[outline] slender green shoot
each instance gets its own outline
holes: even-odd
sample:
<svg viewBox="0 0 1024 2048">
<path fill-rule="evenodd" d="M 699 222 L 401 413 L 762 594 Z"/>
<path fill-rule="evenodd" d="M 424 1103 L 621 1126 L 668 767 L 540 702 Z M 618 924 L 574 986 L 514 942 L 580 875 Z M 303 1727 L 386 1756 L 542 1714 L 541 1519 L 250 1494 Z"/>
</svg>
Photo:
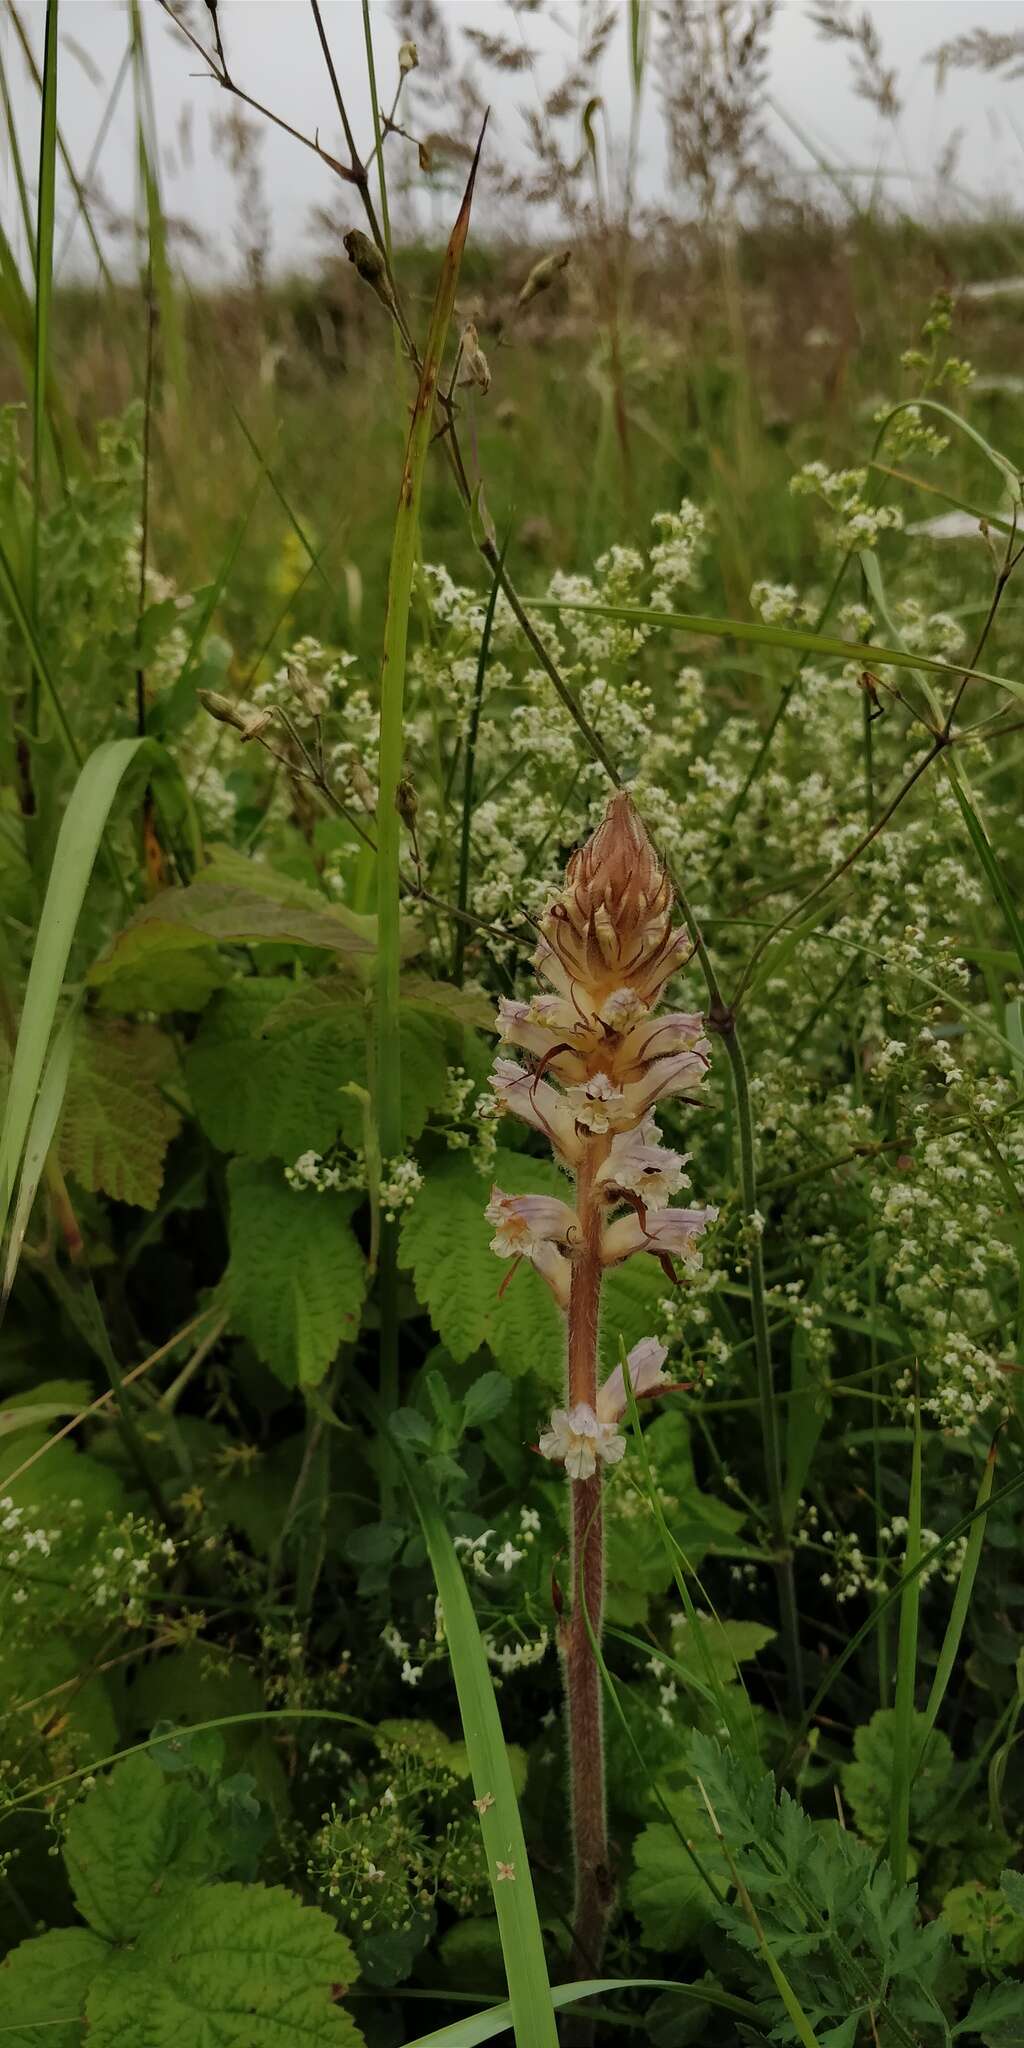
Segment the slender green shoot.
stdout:
<svg viewBox="0 0 1024 2048">
<path fill-rule="evenodd" d="M 890 1858 L 895 1883 L 903 1886 L 908 1876 L 911 1789 L 914 1763 L 914 1718 L 921 1580 L 915 1569 L 921 1563 L 922 1486 L 922 1437 L 919 1393 L 915 1393 L 914 1434 L 908 1516 L 906 1563 L 910 1574 L 902 1590 L 898 1632 Z"/>
</svg>

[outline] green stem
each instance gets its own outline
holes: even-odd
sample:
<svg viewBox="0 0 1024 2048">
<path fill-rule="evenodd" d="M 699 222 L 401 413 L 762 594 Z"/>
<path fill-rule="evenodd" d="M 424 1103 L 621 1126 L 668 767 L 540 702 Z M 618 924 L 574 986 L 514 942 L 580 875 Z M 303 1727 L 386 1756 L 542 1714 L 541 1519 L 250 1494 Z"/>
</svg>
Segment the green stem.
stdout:
<svg viewBox="0 0 1024 2048">
<path fill-rule="evenodd" d="M 906 1884 L 908 1874 L 911 1792 L 913 1771 L 913 1723 L 921 1581 L 916 1569 L 921 1561 L 921 1424 L 919 1395 L 915 1395 L 915 1420 L 905 1564 L 908 1572 L 916 1574 L 906 1582 L 900 1599 L 895 1714 L 890 1859 L 894 1881 L 899 1885 Z"/>
<path fill-rule="evenodd" d="M 405 678 L 409 620 L 423 479 L 432 436 L 438 376 L 454 303 L 459 269 L 468 228 L 478 149 L 438 282 L 403 467 L 390 564 L 381 684 L 376 867 L 378 935 L 375 1066 L 376 1114 L 380 1158 L 384 1170 L 401 1152 L 402 1138 L 399 978 L 400 966 L 400 820 L 396 802 L 403 767 Z M 397 1243 L 394 1224 L 382 1227 L 380 1385 L 385 1417 L 398 1405 Z"/>
<path fill-rule="evenodd" d="M 503 547 L 498 567 L 493 577 L 481 639 L 475 682 L 474 696 L 467 729 L 461 825 L 457 902 L 458 916 L 455 921 L 453 979 L 460 988 L 464 981 L 465 951 L 468 929 L 465 913 L 468 907 L 470 853 L 476 750 L 482 702 L 482 697 L 492 629 L 505 553 Z"/>
</svg>

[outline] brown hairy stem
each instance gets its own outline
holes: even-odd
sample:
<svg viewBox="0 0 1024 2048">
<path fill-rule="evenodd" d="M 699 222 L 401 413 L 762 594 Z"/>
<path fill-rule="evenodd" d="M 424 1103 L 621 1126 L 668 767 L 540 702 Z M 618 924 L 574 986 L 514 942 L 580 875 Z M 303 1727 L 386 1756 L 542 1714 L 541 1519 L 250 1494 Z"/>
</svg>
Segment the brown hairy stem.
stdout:
<svg viewBox="0 0 1024 2048">
<path fill-rule="evenodd" d="M 575 1884 L 571 1970 L 576 1978 L 591 1976 L 599 1968 L 614 1897 L 608 1859 L 601 1677 L 594 1648 L 602 1633 L 604 1582 L 604 1540 L 602 1506 L 602 1468 L 600 1462 L 590 1479 L 571 1481 L 572 1610 L 561 1632 L 570 1770 L 570 1795 Z M 577 1210 L 582 1228 L 582 1243 L 573 1264 L 568 1319 L 568 1397 L 570 1409 L 579 1401 L 596 1406 L 598 1369 L 597 1351 L 601 1279 L 601 1203 L 595 1191 L 595 1177 L 610 1148 L 608 1138 L 590 1138 L 577 1175 Z"/>
</svg>

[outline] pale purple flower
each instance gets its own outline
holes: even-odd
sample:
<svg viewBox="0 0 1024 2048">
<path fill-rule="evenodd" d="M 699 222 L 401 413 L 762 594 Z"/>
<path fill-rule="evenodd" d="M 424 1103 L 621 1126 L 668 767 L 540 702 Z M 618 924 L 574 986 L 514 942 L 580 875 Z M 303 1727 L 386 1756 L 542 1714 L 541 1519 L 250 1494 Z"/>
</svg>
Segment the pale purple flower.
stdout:
<svg viewBox="0 0 1024 2048">
<path fill-rule="evenodd" d="M 642 1340 L 629 1351 L 626 1362 L 634 1395 L 639 1397 L 651 1394 L 664 1384 L 662 1370 L 668 1349 L 654 1337 Z M 599 1391 L 596 1411 L 599 1420 L 605 1423 L 618 1423 L 628 1407 L 623 1370 L 621 1365 L 614 1370 Z"/>
<path fill-rule="evenodd" d="M 555 1197 L 527 1194 L 517 1195 L 507 1194 L 494 1184 L 485 1212 L 486 1219 L 496 1225 L 496 1234 L 489 1248 L 501 1257 L 530 1256 L 542 1241 L 567 1244 L 578 1240 L 580 1232 L 577 1214 L 568 1204 Z"/>
<path fill-rule="evenodd" d="M 706 1041 L 700 1041 L 694 1047 L 663 1059 L 657 1059 L 650 1064 L 640 1078 L 626 1083 L 623 1091 L 625 1108 L 629 1115 L 623 1117 L 623 1127 L 641 1120 L 657 1100 L 698 1090 L 706 1077 L 708 1061 Z"/>
<path fill-rule="evenodd" d="M 565 1098 L 547 1083 L 511 1060 L 498 1057 L 490 1078 L 491 1089 L 507 1109 L 544 1134 L 567 1164 L 575 1167 L 581 1155 L 581 1146 L 575 1130 L 575 1121 Z"/>
<path fill-rule="evenodd" d="M 689 1183 L 683 1169 L 689 1156 L 661 1145 L 658 1127 L 653 1119 L 647 1119 L 641 1127 L 616 1134 L 608 1158 L 598 1173 L 597 1184 L 608 1200 L 614 1200 L 619 1191 L 635 1194 L 647 1210 L 657 1211 L 666 1207 L 672 1196 Z"/>
<path fill-rule="evenodd" d="M 575 1480 L 591 1478 L 599 1461 L 610 1464 L 617 1463 L 625 1453 L 626 1441 L 613 1422 L 601 1419 L 589 1403 L 579 1402 L 571 1410 L 555 1409 L 551 1416 L 549 1429 L 541 1435 L 538 1447 L 544 1458 L 564 1464 L 568 1476 Z"/>
<path fill-rule="evenodd" d="M 606 1228 L 603 1238 L 602 1259 L 605 1265 L 614 1265 L 638 1251 L 647 1251 L 657 1255 L 677 1255 L 699 1264 L 696 1241 L 718 1212 L 715 1207 L 701 1208 L 668 1208 L 648 1217 L 645 1225 L 636 1214 L 621 1217 Z"/>
</svg>

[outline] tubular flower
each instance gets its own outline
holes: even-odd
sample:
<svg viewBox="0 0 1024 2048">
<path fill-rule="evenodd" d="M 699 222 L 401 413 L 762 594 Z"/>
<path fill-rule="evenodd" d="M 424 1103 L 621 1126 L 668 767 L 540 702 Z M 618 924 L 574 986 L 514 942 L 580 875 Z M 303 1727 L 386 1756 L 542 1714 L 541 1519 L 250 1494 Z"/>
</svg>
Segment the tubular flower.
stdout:
<svg viewBox="0 0 1024 2048">
<path fill-rule="evenodd" d="M 719 1212 L 712 1208 L 676 1209 L 666 1208 L 645 1220 L 635 1215 L 622 1216 L 607 1227 L 602 1238 L 602 1262 L 605 1266 L 616 1265 L 636 1251 L 649 1251 L 658 1256 L 678 1254 L 695 1266 L 701 1262 L 695 1241 Z"/>
<path fill-rule="evenodd" d="M 633 1347 L 627 1355 L 626 1364 L 634 1395 L 638 1398 L 656 1393 L 665 1383 L 662 1370 L 667 1354 L 667 1348 L 655 1338 L 645 1338 Z M 600 1388 L 596 1406 L 597 1417 L 606 1423 L 619 1421 L 626 1412 L 628 1406 L 623 1369 L 620 1364 Z"/>
<path fill-rule="evenodd" d="M 599 1463 L 617 1463 L 625 1453 L 625 1439 L 612 1421 L 602 1420 L 590 1403 L 579 1402 L 568 1411 L 560 1408 L 552 1412 L 549 1429 L 541 1435 L 538 1448 L 545 1458 L 564 1464 L 569 1478 L 579 1480 L 592 1477 Z"/>
<path fill-rule="evenodd" d="M 547 1281 L 559 1305 L 564 1308 L 569 1303 L 570 1267 L 558 1250 L 559 1246 L 567 1248 L 579 1241 L 580 1233 L 577 1214 L 565 1203 L 554 1197 L 527 1195 L 507 1195 L 495 1185 L 484 1215 L 497 1227 L 489 1248 L 502 1258 L 528 1258 Z"/>
</svg>

